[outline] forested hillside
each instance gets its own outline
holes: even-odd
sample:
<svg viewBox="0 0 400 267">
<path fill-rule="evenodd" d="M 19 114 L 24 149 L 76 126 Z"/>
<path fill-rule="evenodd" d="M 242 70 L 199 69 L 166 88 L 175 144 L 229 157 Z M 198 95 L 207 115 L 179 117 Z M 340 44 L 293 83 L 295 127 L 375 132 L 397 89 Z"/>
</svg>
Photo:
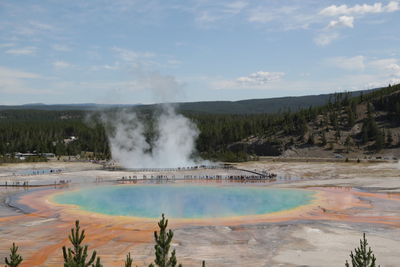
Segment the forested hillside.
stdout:
<svg viewBox="0 0 400 267">
<path fill-rule="evenodd" d="M 361 95 L 357 97 L 351 97 L 347 94 L 337 94 L 327 105 L 307 109 L 294 113 L 284 113 L 276 116 L 276 124 L 269 128 L 270 129 L 262 134 L 256 133 L 240 141 L 227 146 L 233 151 L 244 151 L 249 154 L 294 156 L 303 157 L 307 156 L 322 157 L 338 156 L 339 152 L 344 157 L 368 157 L 372 154 L 380 154 L 394 156 L 399 155 L 400 141 L 400 84 L 380 89 L 365 95 Z"/>
<path fill-rule="evenodd" d="M 333 156 L 336 152 L 357 156 L 392 150 L 397 153 L 400 143 L 400 85 L 387 87 L 354 97 L 350 93 L 332 94 L 326 105 L 307 108 L 296 112 L 286 111 L 273 114 L 214 114 L 184 110 L 183 114 L 195 122 L 200 131 L 200 135 L 197 141 L 197 150 L 203 158 L 227 160 L 244 160 L 252 156 L 272 155 L 270 156 Z M 0 115 L 0 154 L 11 156 L 17 152 L 55 153 L 57 155 L 79 155 L 87 151 L 92 159 L 110 159 L 110 152 L 106 132 L 102 123 L 95 117 L 101 113 L 90 111 L 68 110 L 64 111 L 44 110 L 1 110 Z M 139 112 L 139 116 L 146 116 L 146 119 L 151 125 L 154 109 L 144 109 Z M 147 137 L 152 138 L 151 126 Z M 118 111 L 117 107 L 106 112 Z"/>
</svg>

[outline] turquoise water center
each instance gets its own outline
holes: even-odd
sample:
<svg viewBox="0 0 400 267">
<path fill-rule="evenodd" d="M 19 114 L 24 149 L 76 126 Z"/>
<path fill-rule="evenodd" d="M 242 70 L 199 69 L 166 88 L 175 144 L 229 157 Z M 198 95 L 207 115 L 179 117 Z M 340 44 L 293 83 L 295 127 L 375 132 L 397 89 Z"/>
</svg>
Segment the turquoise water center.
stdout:
<svg viewBox="0 0 400 267">
<path fill-rule="evenodd" d="M 215 218 L 264 214 L 286 210 L 310 203 L 314 198 L 314 192 L 305 190 L 285 189 L 271 189 L 263 187 L 237 186 L 171 185 L 123 185 L 119 186 L 102 186 L 90 187 L 59 194 L 54 197 L 54 201 L 60 204 L 69 204 L 78 206 L 81 210 L 116 216 L 129 216 L 149 218 L 158 218 L 163 213 L 170 218 Z"/>
</svg>

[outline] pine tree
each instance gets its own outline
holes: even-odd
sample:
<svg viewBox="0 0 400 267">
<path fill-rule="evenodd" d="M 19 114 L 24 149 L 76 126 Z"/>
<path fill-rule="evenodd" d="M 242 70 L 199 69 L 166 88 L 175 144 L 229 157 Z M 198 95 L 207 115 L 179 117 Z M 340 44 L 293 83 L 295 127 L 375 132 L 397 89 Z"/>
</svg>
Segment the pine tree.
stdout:
<svg viewBox="0 0 400 267">
<path fill-rule="evenodd" d="M 126 267 L 132 267 L 132 266 L 133 258 L 132 260 L 131 256 L 130 252 L 129 252 L 126 257 L 125 266 Z"/>
<path fill-rule="evenodd" d="M 384 147 L 384 134 L 380 132 L 376 135 L 375 140 L 375 148 L 378 152 L 379 151 Z"/>
<path fill-rule="evenodd" d="M 376 259 L 370 247 L 367 249 L 368 243 L 365 236 L 365 232 L 363 235 L 363 239 L 360 240 L 360 246 L 354 250 L 355 254 L 354 255 L 352 250 L 350 255 L 351 259 L 352 267 L 376 267 Z M 345 267 L 350 267 L 350 264 L 349 264 L 346 259 Z"/>
<path fill-rule="evenodd" d="M 311 132 L 309 135 L 309 137 L 307 141 L 308 144 L 310 145 L 314 145 L 315 141 L 314 140 L 314 136 Z"/>
<path fill-rule="evenodd" d="M 348 153 L 350 152 L 350 148 L 352 144 L 352 140 L 350 135 L 349 135 L 346 137 L 345 144 L 347 152 Z"/>
<path fill-rule="evenodd" d="M 97 257 L 96 264 L 92 264 L 92 267 L 103 267 L 103 266 L 100 261 L 100 257 Z"/>
<path fill-rule="evenodd" d="M 160 233 L 158 235 L 157 231 L 154 232 L 154 236 L 156 244 L 155 247 L 155 254 L 156 258 L 154 262 L 157 266 L 162 267 L 173 267 L 177 266 L 177 262 L 175 248 L 172 252 L 170 257 L 169 252 L 171 243 L 173 236 L 172 230 L 166 231 L 167 226 L 169 221 L 165 219 L 164 214 L 162 214 L 162 218 L 159 222 L 158 225 L 160 229 Z M 154 265 L 150 263 L 149 267 L 154 267 Z M 180 263 L 178 266 L 182 266 Z"/>
<path fill-rule="evenodd" d="M 322 133 L 321 141 L 321 145 L 324 146 L 327 144 L 327 141 L 325 132 Z"/>
<path fill-rule="evenodd" d="M 355 116 L 352 110 L 350 109 L 349 108 L 348 115 L 348 121 L 347 126 L 350 128 L 354 126 L 355 122 Z"/>
<path fill-rule="evenodd" d="M 389 145 L 389 148 L 392 144 L 394 140 L 393 139 L 391 131 L 388 131 L 386 139 L 386 143 L 388 147 Z"/>
<path fill-rule="evenodd" d="M 9 256 L 10 259 L 9 260 L 6 256 L 5 260 L 6 266 L 11 267 L 15 267 L 19 266 L 19 265 L 23 260 L 23 258 L 17 253 L 18 249 L 18 245 L 17 247 L 15 244 L 14 242 L 12 246 L 10 249 L 11 254 Z"/>
<path fill-rule="evenodd" d="M 365 144 L 369 141 L 368 131 L 364 123 L 362 130 L 362 143 Z"/>
<path fill-rule="evenodd" d="M 337 128 L 335 133 L 335 137 L 337 141 L 340 141 L 341 136 L 341 132 L 339 128 Z"/>
<path fill-rule="evenodd" d="M 400 116 L 400 102 L 397 102 L 395 106 L 395 113 L 398 119 Z"/>
<path fill-rule="evenodd" d="M 83 246 L 81 244 L 85 237 L 85 230 L 80 231 L 79 221 L 77 220 L 75 223 L 75 230 L 73 227 L 71 230 L 71 234 L 69 235 L 69 239 L 73 246 L 73 248 L 68 248 L 68 251 L 64 245 L 62 249 L 64 260 L 64 267 L 102 267 L 99 256 L 96 260 L 96 251 L 93 252 L 89 260 L 87 262 L 88 255 L 87 251 L 89 247 L 87 245 Z"/>
</svg>

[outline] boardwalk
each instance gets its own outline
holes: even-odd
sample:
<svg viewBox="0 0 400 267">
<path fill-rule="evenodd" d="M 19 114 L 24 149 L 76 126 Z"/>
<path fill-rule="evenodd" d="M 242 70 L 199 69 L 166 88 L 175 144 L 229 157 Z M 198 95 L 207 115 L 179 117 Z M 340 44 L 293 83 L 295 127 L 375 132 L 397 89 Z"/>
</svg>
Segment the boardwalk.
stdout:
<svg viewBox="0 0 400 267">
<path fill-rule="evenodd" d="M 194 166 L 196 167 L 174 168 L 150 168 L 130 169 L 126 172 L 132 172 L 132 175 L 123 176 L 116 181 L 121 182 L 131 182 L 139 180 L 163 180 L 167 181 L 172 180 L 217 180 L 244 181 L 248 180 L 269 181 L 276 178 L 276 174 L 270 173 L 264 170 L 255 170 L 239 169 L 229 166 Z"/>
</svg>

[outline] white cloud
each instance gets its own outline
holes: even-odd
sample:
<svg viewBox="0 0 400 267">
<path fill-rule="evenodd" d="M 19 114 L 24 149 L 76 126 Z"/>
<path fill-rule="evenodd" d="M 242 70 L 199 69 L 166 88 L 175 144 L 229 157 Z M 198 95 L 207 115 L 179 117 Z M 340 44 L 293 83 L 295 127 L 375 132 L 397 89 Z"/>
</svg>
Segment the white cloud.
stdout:
<svg viewBox="0 0 400 267">
<path fill-rule="evenodd" d="M 391 77 L 400 78 L 400 60 L 399 60 L 395 58 L 387 58 L 385 59 L 381 59 L 375 60 L 368 62 L 369 66 L 377 71 L 379 71 L 383 74 Z"/>
<path fill-rule="evenodd" d="M 9 54 L 18 55 L 32 55 L 36 53 L 37 48 L 35 47 L 25 47 L 21 48 L 15 48 L 6 50 L 5 53 Z"/>
<path fill-rule="evenodd" d="M 0 78 L 6 78 L 25 79 L 35 79 L 40 78 L 40 76 L 36 74 L 27 72 L 21 71 L 0 66 Z"/>
<path fill-rule="evenodd" d="M 233 14 L 237 14 L 241 12 L 248 4 L 247 2 L 243 1 L 236 1 L 234 2 L 226 3 L 224 12 L 226 13 Z"/>
<path fill-rule="evenodd" d="M 341 16 L 337 19 L 339 20 L 333 20 L 328 24 L 328 28 L 343 27 L 341 26 L 346 27 L 353 28 L 354 26 L 354 17 L 350 16 Z"/>
<path fill-rule="evenodd" d="M 5 67 L 0 66 L 0 93 L 5 94 L 30 94 L 51 93 L 47 91 L 35 89 L 30 87 L 31 81 L 33 79 L 43 79 L 40 75 L 33 73 L 12 69 Z M 29 82 L 26 81 L 29 80 Z"/>
<path fill-rule="evenodd" d="M 231 89 L 240 88 L 247 89 L 245 88 L 261 89 L 265 89 L 270 85 L 277 82 L 281 81 L 285 74 L 286 73 L 280 72 L 274 72 L 258 71 L 247 76 L 243 76 L 238 78 L 234 80 L 220 80 L 213 82 L 213 86 L 219 89 Z"/>
<path fill-rule="evenodd" d="M 204 11 L 200 13 L 199 16 L 196 17 L 196 21 L 201 24 L 205 24 L 214 22 L 221 18 L 222 17 L 210 14 L 210 12 L 206 11 Z"/>
<path fill-rule="evenodd" d="M 364 56 L 358 55 L 360 56 L 348 57 L 337 57 L 328 59 L 328 63 L 345 70 L 351 70 L 349 71 L 355 70 L 357 71 L 364 70 L 365 66 L 364 60 Z"/>
<path fill-rule="evenodd" d="M 267 23 L 272 21 L 278 18 L 278 14 L 274 12 L 271 11 L 273 10 L 257 8 L 252 10 L 248 19 L 250 22 Z"/>
<path fill-rule="evenodd" d="M 390 65 L 395 64 L 397 63 L 397 59 L 393 58 L 387 58 L 385 59 L 381 59 L 373 60 L 368 63 L 369 65 L 370 66 L 377 69 L 385 69 Z"/>
<path fill-rule="evenodd" d="M 282 72 L 269 72 L 259 71 L 246 76 L 237 78 L 237 83 L 238 83 L 244 86 L 259 86 L 264 85 L 272 81 L 276 81 L 281 79 L 284 75 L 284 73 Z"/>
<path fill-rule="evenodd" d="M 52 49 L 56 51 L 67 52 L 71 50 L 72 49 L 68 46 L 63 44 L 55 44 L 51 46 Z"/>
<path fill-rule="evenodd" d="M 381 87 L 390 84 L 395 84 L 400 82 L 400 60 L 396 58 L 392 58 L 374 59 L 372 60 L 360 55 L 361 56 L 349 57 L 340 57 L 328 59 L 328 62 L 339 68 L 347 70 L 357 70 L 361 72 L 354 74 L 352 73 L 341 78 L 341 80 L 346 81 L 349 85 L 353 85 L 357 89 L 365 89 Z"/>
<path fill-rule="evenodd" d="M 174 59 L 171 59 L 167 60 L 168 65 L 175 67 L 182 64 L 182 61 L 181 61 Z"/>
<path fill-rule="evenodd" d="M 113 70 L 118 70 L 122 67 L 121 66 L 120 62 L 117 61 L 112 64 L 96 65 L 91 66 L 89 69 L 91 71 L 109 70 L 115 71 Z"/>
<path fill-rule="evenodd" d="M 130 61 L 128 62 L 136 61 L 140 59 L 144 59 L 154 58 L 155 56 L 155 54 L 150 52 L 138 52 L 127 49 L 117 47 L 113 47 L 112 50 L 116 53 L 117 53 L 120 58 L 125 61 Z"/>
<path fill-rule="evenodd" d="M 58 69 L 62 69 L 72 67 L 73 65 L 67 62 L 63 61 L 55 61 L 54 63 L 53 61 L 53 66 Z"/>
<path fill-rule="evenodd" d="M 400 65 L 398 64 L 392 63 L 394 64 L 390 64 L 388 67 L 387 65 L 387 69 L 391 71 L 393 75 L 394 76 L 396 76 L 400 77 Z"/>
<path fill-rule="evenodd" d="M 152 52 L 146 51 L 136 51 L 128 49 L 118 47 L 114 47 L 110 49 L 115 53 L 116 59 L 116 63 L 108 68 L 106 65 L 100 66 L 95 66 L 104 69 L 120 69 L 124 68 L 129 71 L 134 70 L 141 70 L 152 71 L 159 68 L 175 68 L 183 63 L 172 56 L 168 54 L 157 54 Z"/>
<path fill-rule="evenodd" d="M 340 37 L 339 33 L 335 32 L 326 32 L 319 34 L 315 39 L 314 37 L 314 41 L 317 45 L 321 46 L 325 46 L 328 45 L 333 41 L 339 38 Z"/>
<path fill-rule="evenodd" d="M 376 59 L 372 60 L 361 55 L 351 57 L 339 57 L 331 58 L 327 59 L 327 63 L 336 67 L 346 70 L 351 70 L 363 71 L 371 73 L 374 75 L 384 76 L 386 77 L 391 76 L 400 78 L 400 60 L 395 58 L 390 58 Z"/>
<path fill-rule="evenodd" d="M 388 86 L 389 84 L 393 85 L 396 84 L 400 84 L 400 78 L 392 78 L 390 79 L 386 79 L 386 80 L 370 82 L 365 84 L 363 89 L 379 88 L 382 87 Z"/>
<path fill-rule="evenodd" d="M 40 22 L 36 21 L 31 21 L 27 23 L 22 24 L 24 25 L 15 26 L 15 28 L 13 31 L 15 34 L 25 36 L 33 36 L 41 34 L 49 34 L 50 32 L 54 32 L 57 30 L 54 26 Z"/>
<path fill-rule="evenodd" d="M 361 15 L 369 13 L 375 13 L 394 12 L 400 10 L 400 8 L 399 3 L 395 1 L 390 1 L 386 6 L 379 2 L 372 5 L 364 4 L 360 5 L 358 4 L 352 7 L 350 7 L 346 5 L 342 5 L 336 6 L 337 5 L 332 5 L 321 10 L 319 14 L 326 16 L 351 15 Z"/>
<path fill-rule="evenodd" d="M 359 4 L 352 6 L 347 6 L 346 4 L 340 5 L 332 5 L 323 9 L 319 13 L 320 17 L 339 17 L 335 19 L 330 21 L 325 29 L 323 33 L 319 34 L 314 40 L 315 43 L 322 46 L 330 44 L 333 40 L 338 39 L 340 33 L 336 32 L 329 32 L 330 30 L 342 27 L 354 28 L 354 22 L 355 18 L 368 14 L 373 14 L 393 12 L 400 10 L 400 6 L 398 1 L 391 1 L 386 5 L 379 2 L 370 5 L 368 4 Z"/>
<path fill-rule="evenodd" d="M 160 64 L 155 61 L 156 54 L 149 52 L 139 52 L 123 48 L 117 47 L 113 47 L 112 50 L 116 55 L 119 60 L 123 62 L 130 68 L 139 68 L 139 69 L 157 66 Z"/>
<path fill-rule="evenodd" d="M 2 43 L 4 44 L 0 44 L 0 48 L 4 48 L 13 47 L 16 45 L 12 43 Z"/>
<path fill-rule="evenodd" d="M 386 11 L 389 12 L 394 12 L 400 10 L 400 7 L 399 2 L 395 1 L 391 1 L 386 7 Z"/>
<path fill-rule="evenodd" d="M 116 70 L 120 68 L 120 66 L 118 62 L 114 63 L 116 64 L 111 65 L 107 64 L 103 65 L 103 68 L 107 70 Z"/>
<path fill-rule="evenodd" d="M 276 20 L 280 20 L 285 18 L 287 20 L 291 20 L 296 19 L 295 12 L 299 11 L 297 7 L 293 6 L 284 6 L 279 8 L 263 7 L 258 7 L 251 10 L 250 15 L 248 19 L 250 22 L 254 22 L 265 23 Z"/>
<path fill-rule="evenodd" d="M 193 8 L 185 8 L 185 10 L 189 10 L 190 12 L 194 13 L 196 23 L 201 27 L 209 28 L 215 26 L 217 22 L 223 22 L 240 14 L 246 9 L 249 4 L 248 1 L 238 0 L 236 1 L 224 1 L 226 2 L 218 1 L 197 1 Z"/>
<path fill-rule="evenodd" d="M 51 31 L 55 29 L 54 26 L 36 21 L 30 21 L 29 24 L 35 28 L 39 30 L 47 31 Z"/>
<path fill-rule="evenodd" d="M 253 8 L 248 8 L 247 17 L 248 21 L 254 23 L 265 24 L 269 30 L 276 31 L 288 31 L 302 29 L 310 29 L 313 25 L 318 24 L 324 22 L 324 17 L 316 15 L 317 11 L 314 7 L 310 8 L 308 5 L 296 4 L 291 5 L 279 6 L 275 6 L 272 4 L 267 5 L 263 5 L 257 6 Z"/>
</svg>

